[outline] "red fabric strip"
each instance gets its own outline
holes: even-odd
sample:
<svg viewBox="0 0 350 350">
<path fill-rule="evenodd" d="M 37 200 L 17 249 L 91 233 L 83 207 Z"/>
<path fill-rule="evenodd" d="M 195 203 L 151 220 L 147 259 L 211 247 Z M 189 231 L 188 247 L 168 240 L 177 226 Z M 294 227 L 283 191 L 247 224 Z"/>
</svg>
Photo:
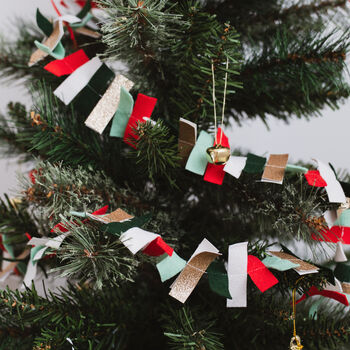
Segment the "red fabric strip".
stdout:
<svg viewBox="0 0 350 350">
<path fill-rule="evenodd" d="M 32 237 L 27 231 L 25 234 L 29 242 L 32 238 Z"/>
<path fill-rule="evenodd" d="M 62 0 L 60 2 L 61 6 L 62 6 L 68 9 L 68 7 L 66 3 Z"/>
<path fill-rule="evenodd" d="M 217 165 L 210 163 L 208 163 L 206 171 L 204 175 L 204 181 L 210 182 L 215 184 L 222 185 L 225 176 L 225 172 L 223 171 L 224 165 Z M 221 145 L 224 147 L 230 147 L 228 138 L 224 133 L 221 128 L 218 128 L 217 134 L 215 140 L 214 145 L 219 144 L 221 139 Z"/>
<path fill-rule="evenodd" d="M 321 176 L 319 171 L 317 170 L 310 170 L 305 174 L 304 174 L 310 186 L 319 187 L 323 187 L 327 186 L 327 184 L 323 178 Z"/>
<path fill-rule="evenodd" d="M 77 0 L 75 1 L 79 6 L 84 7 L 85 5 L 87 0 Z M 93 8 L 97 8 L 97 4 L 93 1 L 91 1 L 91 7 Z"/>
<path fill-rule="evenodd" d="M 316 286 L 312 286 L 309 291 L 300 298 L 296 303 L 297 304 L 302 301 L 306 299 L 306 294 L 310 297 L 315 295 L 319 295 L 333 299 L 345 305 L 345 306 L 349 306 L 349 303 L 347 297 L 343 294 L 335 291 L 323 290 L 319 291 Z"/>
<path fill-rule="evenodd" d="M 333 227 L 327 230 L 322 231 L 317 235 L 313 233 L 311 236 L 313 240 L 320 241 L 335 243 L 339 242 L 340 241 L 345 244 L 350 244 L 350 227 L 337 226 L 333 226 Z"/>
<path fill-rule="evenodd" d="M 92 213 L 92 215 L 102 215 L 106 214 L 107 211 L 109 207 L 108 205 L 105 206 L 99 209 Z"/>
<path fill-rule="evenodd" d="M 279 282 L 277 279 L 267 268 L 258 258 L 252 255 L 248 255 L 248 266 L 247 270 L 248 274 L 252 280 L 261 292 L 264 292 Z"/>
<path fill-rule="evenodd" d="M 59 16 L 61 16 L 61 14 L 54 1 L 55 0 L 51 0 L 52 6 L 53 4 L 54 9 L 58 15 Z"/>
<path fill-rule="evenodd" d="M 157 101 L 157 99 L 153 97 L 147 96 L 139 93 L 135 102 L 133 110 L 126 127 L 123 140 L 129 145 L 134 148 L 136 148 L 132 142 L 130 142 L 130 139 L 133 138 L 136 140 L 138 139 L 138 136 L 134 134 L 133 129 L 137 128 L 137 123 L 145 123 L 144 117 L 149 118 L 151 117 L 153 111 Z"/>
<path fill-rule="evenodd" d="M 74 72 L 75 70 L 89 61 L 88 57 L 82 49 L 81 49 L 66 57 L 60 60 L 55 60 L 51 62 L 44 67 L 44 69 L 57 76 L 60 77 L 64 75 L 68 75 Z"/>
<path fill-rule="evenodd" d="M 147 246 L 144 250 L 143 248 L 143 253 L 144 253 L 150 256 L 160 256 L 164 254 L 165 253 L 169 255 L 170 256 L 172 256 L 174 249 L 167 245 L 161 237 L 158 237 L 155 239 L 149 244 Z"/>
<path fill-rule="evenodd" d="M 6 250 L 3 244 L 3 241 L 1 233 L 0 236 L 0 249 L 5 252 Z"/>
</svg>

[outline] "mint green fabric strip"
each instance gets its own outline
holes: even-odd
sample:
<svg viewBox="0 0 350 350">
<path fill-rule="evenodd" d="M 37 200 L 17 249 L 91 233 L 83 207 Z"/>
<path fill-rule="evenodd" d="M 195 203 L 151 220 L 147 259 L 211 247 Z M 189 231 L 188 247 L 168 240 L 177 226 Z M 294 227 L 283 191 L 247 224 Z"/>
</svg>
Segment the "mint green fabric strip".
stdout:
<svg viewBox="0 0 350 350">
<path fill-rule="evenodd" d="M 54 50 L 52 50 L 48 47 L 38 41 L 35 41 L 35 44 L 38 48 L 56 59 L 63 59 L 65 56 L 65 50 L 61 42 L 58 43 Z"/>
<path fill-rule="evenodd" d="M 36 262 L 35 260 L 34 262 L 34 258 L 37 252 L 46 247 L 44 246 L 39 245 L 39 246 L 32 247 L 31 250 L 30 255 L 30 259 L 32 262 L 34 266 Z"/>
<path fill-rule="evenodd" d="M 82 212 L 70 211 L 69 214 L 73 216 L 84 218 L 88 217 L 87 216 L 86 212 Z"/>
<path fill-rule="evenodd" d="M 350 209 L 346 209 L 348 210 L 344 210 L 340 216 L 335 222 L 334 225 L 337 226 L 341 226 L 350 227 Z"/>
<path fill-rule="evenodd" d="M 84 27 L 93 17 L 94 16 L 90 13 L 88 13 L 82 20 L 81 22 L 73 23 L 72 23 L 69 25 L 73 28 L 77 28 Z"/>
<path fill-rule="evenodd" d="M 116 112 L 113 118 L 110 134 L 111 137 L 116 137 L 123 138 L 127 124 L 131 115 L 133 110 L 134 102 L 132 95 L 122 86 L 120 93 L 120 101 Z"/>
<path fill-rule="evenodd" d="M 174 251 L 172 255 L 172 256 L 165 254 L 161 256 L 161 260 L 156 266 L 160 275 L 161 279 L 162 283 L 163 282 L 173 277 L 182 271 L 186 265 L 186 261 L 177 255 L 175 251 Z"/>
<path fill-rule="evenodd" d="M 281 259 L 279 257 L 273 256 L 267 256 L 262 262 L 267 268 L 271 268 L 275 269 L 279 271 L 285 271 L 299 267 L 301 265 L 293 263 L 287 260 Z"/>
<path fill-rule="evenodd" d="M 319 299 L 314 302 L 311 306 L 309 310 L 309 318 L 312 319 L 317 320 L 317 315 L 318 309 L 323 300 L 323 297 L 321 296 L 320 295 Z"/>
<path fill-rule="evenodd" d="M 287 165 L 285 169 L 286 172 L 299 173 L 307 173 L 308 171 L 308 169 L 304 167 L 296 165 L 288 164 Z"/>
<path fill-rule="evenodd" d="M 214 137 L 206 132 L 205 131 L 201 131 L 196 143 L 188 159 L 185 169 L 199 175 L 204 175 L 208 162 L 207 158 L 206 153 L 207 148 L 212 147 L 214 143 Z"/>
</svg>

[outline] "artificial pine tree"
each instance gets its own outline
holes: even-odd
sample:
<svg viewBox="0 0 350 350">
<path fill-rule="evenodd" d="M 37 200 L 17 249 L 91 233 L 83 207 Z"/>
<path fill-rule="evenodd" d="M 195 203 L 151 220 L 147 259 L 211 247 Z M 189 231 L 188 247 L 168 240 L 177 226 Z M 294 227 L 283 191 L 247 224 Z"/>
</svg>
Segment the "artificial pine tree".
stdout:
<svg viewBox="0 0 350 350">
<path fill-rule="evenodd" d="M 336 210 L 340 206 L 329 202 L 324 189 L 309 185 L 300 169 L 311 165 L 301 163 L 296 172 L 286 172 L 282 185 L 260 182 L 262 172 L 243 171 L 239 179 L 226 175 L 222 186 L 212 184 L 184 168 L 178 150 L 179 117 L 197 123 L 198 131 L 214 132 L 214 114 L 224 115 L 224 124 L 271 116 L 287 121 L 292 116 L 308 118 L 322 113 L 324 107 L 336 108 L 350 95 L 345 62 L 350 42 L 345 0 L 286 1 L 192 0 L 126 0 L 64 1 L 61 8 L 75 9 L 72 3 L 84 6 L 78 15 L 82 18 L 99 7 L 101 16 L 93 28 L 103 36 L 87 37 L 73 25 L 66 25 L 62 43 L 68 55 L 82 48 L 90 59 L 97 55 L 112 67 L 115 61 L 121 61 L 127 67 L 122 74 L 135 83 L 130 94 L 135 98 L 141 93 L 158 99 L 151 121 L 136 124 L 131 147 L 120 138 L 110 137 L 110 124 L 101 135 L 85 126 L 84 122 L 113 79 L 113 72 L 89 82 L 91 90 L 84 89 L 67 106 L 52 93 L 67 77 L 57 77 L 43 68 L 54 59 L 50 55 L 29 68 L 28 61 L 35 48 L 34 41 L 42 41 L 43 34 L 32 23 L 21 25 L 17 42 L 3 42 L 0 54 L 1 75 L 10 79 L 25 78 L 31 88 L 34 106 L 29 110 L 18 102 L 9 102 L 7 114 L 1 117 L 0 134 L 4 155 L 22 156 L 21 161 L 36 161 L 35 169 L 22 177 L 17 201 L 8 197 L 0 203 L 0 218 L 3 258 L 17 265 L 18 273 L 24 274 L 35 264 L 46 273 L 55 273 L 68 277 L 69 287 L 57 293 L 38 294 L 33 285 L 15 291 L 8 289 L 0 291 L 1 349 L 182 349 L 205 350 L 228 349 L 287 349 L 292 335 L 292 291 L 296 289 L 300 296 L 314 287 L 321 289 L 334 281 L 334 263 L 312 238 L 327 228 L 322 215 L 327 210 Z M 226 308 L 226 298 L 211 291 L 220 289 L 210 275 L 227 276 L 224 265 L 229 245 L 248 241 L 249 254 L 263 260 L 274 242 L 292 248 L 296 242 L 313 252 L 313 264 L 328 260 L 315 274 L 300 276 L 294 270 L 272 271 L 279 283 L 262 294 L 248 279 L 246 308 Z M 168 295 L 171 281 L 162 283 L 155 265 L 160 259 L 140 253 L 132 255 L 120 236 L 133 226 L 157 233 L 186 261 L 205 237 L 222 253 L 205 273 L 184 305 Z M 297 330 L 305 349 L 347 349 L 350 329 L 346 308 L 325 304 L 312 316 L 308 315 L 312 297 L 308 301 L 298 304 L 296 315 Z M 43 259 L 34 262 L 35 250 L 23 257 L 29 238 L 65 238 L 58 249 L 48 248 Z M 87 215 L 107 205 L 113 211 L 120 207 L 135 218 L 106 224 L 98 215 Z M 347 174 L 341 174 L 340 180 L 346 195 L 350 196 Z M 237 145 L 231 140 L 231 154 L 242 156 Z M 213 73 L 215 73 L 216 111 L 213 103 Z M 221 105 L 226 92 L 226 109 Z"/>
</svg>

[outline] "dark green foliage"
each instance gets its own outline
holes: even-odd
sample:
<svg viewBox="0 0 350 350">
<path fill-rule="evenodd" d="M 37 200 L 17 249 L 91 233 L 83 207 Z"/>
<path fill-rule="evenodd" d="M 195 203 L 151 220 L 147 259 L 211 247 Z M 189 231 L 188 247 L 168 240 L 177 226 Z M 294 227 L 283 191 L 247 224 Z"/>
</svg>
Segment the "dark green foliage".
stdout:
<svg viewBox="0 0 350 350">
<path fill-rule="evenodd" d="M 136 147 L 135 151 L 131 153 L 131 156 L 136 158 L 136 164 L 141 164 L 148 173 L 148 177 L 154 182 L 159 177 L 166 177 L 171 185 L 174 185 L 174 178 L 173 174 L 175 169 L 179 168 L 179 164 L 180 158 L 178 154 L 178 147 L 177 140 L 174 136 L 170 134 L 170 130 L 164 124 L 160 119 L 154 126 L 151 122 L 139 123 L 135 132 L 139 137 L 134 143 Z"/>
<path fill-rule="evenodd" d="M 201 350 L 199 349 L 215 350 L 224 349 L 223 344 L 219 341 L 221 335 L 211 331 L 214 322 L 207 321 L 204 325 L 197 325 L 188 307 L 184 307 L 179 310 L 171 312 L 165 316 L 166 322 L 164 334 L 169 338 L 169 345 L 171 349 L 176 349 Z"/>
<path fill-rule="evenodd" d="M 28 233 L 32 236 L 38 236 L 38 228 L 40 228 L 40 218 L 35 218 L 28 213 L 28 204 L 24 202 L 19 202 L 16 199 L 10 200 L 6 194 L 4 199 L 0 199 L 0 230 L 2 234 L 2 242 L 5 246 L 10 246 L 15 254 L 17 253 L 21 253 L 25 245 L 28 241 L 28 239 L 24 233 Z"/>
<path fill-rule="evenodd" d="M 49 162 L 39 162 L 33 174 L 35 179 L 34 184 L 30 177 L 27 176 L 22 179 L 24 189 L 23 194 L 24 199 L 28 202 L 41 210 L 45 210 L 45 215 L 54 219 L 58 218 L 60 214 L 67 215 L 71 210 L 80 211 L 86 211 L 87 207 L 92 212 L 108 204 L 112 207 L 116 207 L 122 203 L 121 198 L 126 198 L 127 194 L 122 191 L 118 192 L 113 181 L 100 171 L 95 172 L 90 169 L 86 169 L 81 166 L 76 168 L 64 167 L 61 163 L 53 164 Z"/>
<path fill-rule="evenodd" d="M 226 58 L 230 63 L 229 69 L 230 75 L 228 86 L 229 91 L 241 86 L 237 77 L 240 57 L 240 49 L 237 32 L 229 25 L 218 22 L 214 15 L 204 12 L 200 2 L 191 0 L 177 3 L 171 1 L 157 0 L 148 0 L 141 2 L 134 0 L 122 1 L 103 0 L 99 2 L 108 9 L 109 19 L 103 26 L 103 41 L 108 47 L 105 54 L 111 58 L 117 58 L 126 62 L 130 68 L 130 73 L 137 89 L 146 93 L 151 94 L 158 98 L 159 102 L 156 114 L 169 121 L 174 125 L 180 117 L 184 116 L 196 121 L 204 126 L 208 126 L 212 118 L 211 97 L 211 61 L 213 60 L 216 71 L 218 98 L 221 102 L 223 90 Z"/>
<path fill-rule="evenodd" d="M 250 117 L 259 116 L 264 120 L 267 114 L 286 120 L 287 117 L 293 114 L 300 117 L 320 114 L 321 109 L 326 105 L 334 109 L 338 107 L 339 103 L 349 96 L 349 87 L 343 76 L 343 72 L 346 67 L 345 58 L 348 51 L 349 32 L 342 33 L 336 30 L 330 34 L 307 32 L 297 36 L 286 27 L 278 27 L 273 35 L 274 40 L 257 52 L 247 57 L 240 76 L 244 86 L 244 91 L 239 91 L 235 94 L 229 96 L 229 105 L 236 120 L 239 120 L 242 113 L 246 113 Z"/>
<path fill-rule="evenodd" d="M 106 235 L 99 225 L 93 225 L 92 223 L 72 222 L 63 221 L 64 225 L 68 228 L 71 234 L 64 242 L 61 248 L 58 252 L 58 257 L 63 265 L 54 270 L 60 271 L 62 276 L 76 277 L 80 279 L 84 282 L 89 281 L 93 283 L 97 288 L 101 288 L 105 283 L 118 285 L 122 281 L 133 281 L 132 276 L 135 272 L 135 267 L 137 266 L 137 262 L 134 258 L 130 256 L 129 252 L 119 240 L 111 235 Z"/>
</svg>

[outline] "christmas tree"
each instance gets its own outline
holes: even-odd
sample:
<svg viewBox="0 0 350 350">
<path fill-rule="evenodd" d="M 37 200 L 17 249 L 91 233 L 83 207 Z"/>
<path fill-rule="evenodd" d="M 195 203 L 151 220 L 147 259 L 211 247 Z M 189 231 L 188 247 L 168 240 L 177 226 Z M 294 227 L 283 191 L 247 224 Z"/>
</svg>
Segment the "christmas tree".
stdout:
<svg viewBox="0 0 350 350">
<path fill-rule="evenodd" d="M 307 118 L 321 114 L 326 106 L 336 109 L 350 94 L 345 61 L 350 42 L 345 0 L 286 1 L 188 0 L 137 0 L 52 1 L 57 17 L 51 18 L 37 10 L 36 23 L 20 23 L 16 42 L 2 42 L 0 56 L 1 75 L 15 81 L 24 78 L 32 94 L 33 106 L 30 110 L 18 102 L 9 102 L 7 113 L 0 119 L 0 135 L 4 156 L 19 156 L 21 161 L 35 163 L 34 169 L 21 177 L 17 197 L 5 196 L 0 203 L 1 250 L 4 267 L 0 275 L 4 282 L 15 272 L 23 279 L 19 288 L 0 290 L 1 349 L 191 349 L 195 350 L 248 349 L 347 349 L 350 330 L 347 314 L 350 297 L 350 270 L 342 245 L 350 243 L 350 176 L 345 172 L 336 171 L 329 160 L 306 164 L 289 164 L 287 155 L 246 154 L 224 133 L 229 124 L 270 116 L 287 121 L 292 117 Z M 64 277 L 67 286 L 51 292 L 45 285 L 50 278 Z M 311 261 L 292 252 L 296 243 L 312 253 Z M 335 258 L 323 251 L 324 241 L 336 252 Z"/>
</svg>

